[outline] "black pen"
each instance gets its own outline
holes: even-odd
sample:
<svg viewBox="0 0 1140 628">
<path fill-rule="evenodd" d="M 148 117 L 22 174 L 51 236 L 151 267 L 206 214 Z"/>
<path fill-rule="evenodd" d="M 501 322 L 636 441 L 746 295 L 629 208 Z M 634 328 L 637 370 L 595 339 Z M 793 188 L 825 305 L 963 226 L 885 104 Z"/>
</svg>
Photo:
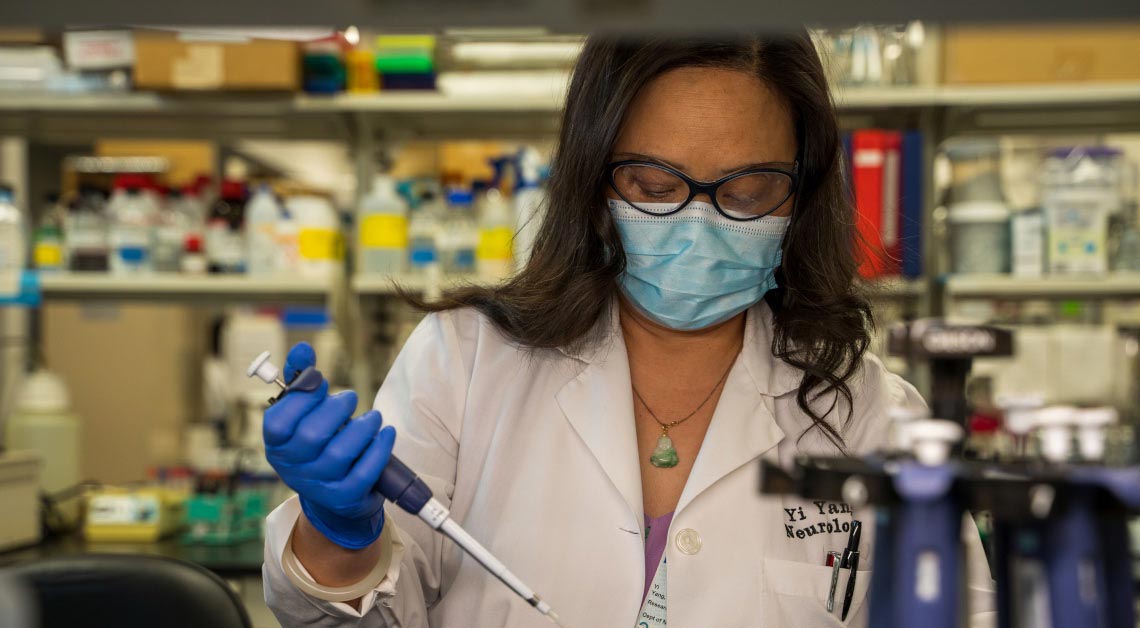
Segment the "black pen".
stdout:
<svg viewBox="0 0 1140 628">
<path fill-rule="evenodd" d="M 850 569 L 841 614 L 841 620 L 845 621 L 851 606 L 855 585 L 860 553 L 858 549 L 861 538 L 861 522 L 857 520 L 852 520 L 847 545 L 844 551 L 842 561 L 844 567 Z"/>
</svg>

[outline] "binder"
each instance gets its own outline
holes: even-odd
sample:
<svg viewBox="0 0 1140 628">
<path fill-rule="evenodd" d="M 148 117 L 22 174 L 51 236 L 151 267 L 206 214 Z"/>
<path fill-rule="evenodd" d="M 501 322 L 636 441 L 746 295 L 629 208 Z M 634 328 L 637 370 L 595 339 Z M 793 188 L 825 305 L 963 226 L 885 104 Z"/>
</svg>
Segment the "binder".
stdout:
<svg viewBox="0 0 1140 628">
<path fill-rule="evenodd" d="M 908 278 L 920 278 L 923 273 L 923 221 L 925 201 L 924 190 L 924 173 L 923 136 L 920 131 L 910 130 L 902 134 L 902 187 L 900 209 L 902 275 Z"/>
<path fill-rule="evenodd" d="M 887 138 L 883 131 L 871 129 L 855 131 L 852 135 L 852 179 L 854 190 L 856 234 L 856 249 L 860 275 L 865 278 L 881 277 L 886 271 L 884 260 L 887 256 L 882 236 L 883 220 L 883 181 Z"/>
</svg>

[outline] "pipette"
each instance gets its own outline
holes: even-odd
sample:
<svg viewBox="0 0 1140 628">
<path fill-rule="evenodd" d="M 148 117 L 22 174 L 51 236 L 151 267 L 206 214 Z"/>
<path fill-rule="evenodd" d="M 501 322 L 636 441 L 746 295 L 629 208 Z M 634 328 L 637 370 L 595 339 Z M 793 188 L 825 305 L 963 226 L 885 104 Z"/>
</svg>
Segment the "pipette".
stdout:
<svg viewBox="0 0 1140 628">
<path fill-rule="evenodd" d="M 449 510 L 434 497 L 429 487 L 409 468 L 393 454 L 378 480 L 377 488 L 384 497 L 406 511 L 417 516 L 431 527 L 448 537 L 469 555 L 557 626 L 566 628 L 551 607 L 509 570 L 493 555 L 451 518 Z M 271 403 L 276 401 L 290 392 L 316 390 L 323 381 L 323 376 L 313 367 L 306 368 L 289 382 L 285 382 L 278 367 L 269 361 L 270 354 L 267 350 L 253 360 L 247 372 L 248 377 L 257 377 L 267 383 L 276 384 L 282 391 Z"/>
</svg>

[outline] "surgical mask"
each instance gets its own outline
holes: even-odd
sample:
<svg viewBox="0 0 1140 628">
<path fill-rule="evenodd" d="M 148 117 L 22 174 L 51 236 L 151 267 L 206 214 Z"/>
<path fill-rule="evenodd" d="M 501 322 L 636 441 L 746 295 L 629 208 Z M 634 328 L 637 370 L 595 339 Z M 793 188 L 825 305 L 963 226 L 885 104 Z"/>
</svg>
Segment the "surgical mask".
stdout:
<svg viewBox="0 0 1140 628">
<path fill-rule="evenodd" d="M 788 217 L 766 217 L 751 221 L 733 221 L 722 215 L 709 203 L 692 202 L 681 211 L 667 216 L 648 215 L 619 200 L 610 200 L 609 205 L 614 217 L 626 256 L 626 269 L 619 280 L 623 292 L 639 309 L 656 322 L 676 330 L 697 330 L 728 320 L 762 299 L 766 292 L 776 287 L 775 272 L 782 259 L 781 244 L 789 222 Z"/>
</svg>

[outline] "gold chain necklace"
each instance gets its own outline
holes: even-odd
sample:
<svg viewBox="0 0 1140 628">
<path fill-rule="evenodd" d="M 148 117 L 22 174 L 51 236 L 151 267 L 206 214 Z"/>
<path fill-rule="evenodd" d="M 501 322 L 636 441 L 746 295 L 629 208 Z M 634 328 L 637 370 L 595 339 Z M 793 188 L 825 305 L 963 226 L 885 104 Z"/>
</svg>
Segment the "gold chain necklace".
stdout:
<svg viewBox="0 0 1140 628">
<path fill-rule="evenodd" d="M 696 415 L 711 399 L 714 394 L 726 380 L 736 361 L 735 356 L 716 384 L 700 404 L 691 412 L 683 418 L 666 423 L 660 420 L 647 403 L 635 386 L 632 386 L 634 394 L 638 400 L 654 420 L 662 429 L 662 434 L 659 438 L 656 446 L 649 459 L 652 465 L 659 468 L 673 468 L 679 463 L 679 458 L 671 439 L 668 435 L 669 430 L 681 424 Z"/>
</svg>

